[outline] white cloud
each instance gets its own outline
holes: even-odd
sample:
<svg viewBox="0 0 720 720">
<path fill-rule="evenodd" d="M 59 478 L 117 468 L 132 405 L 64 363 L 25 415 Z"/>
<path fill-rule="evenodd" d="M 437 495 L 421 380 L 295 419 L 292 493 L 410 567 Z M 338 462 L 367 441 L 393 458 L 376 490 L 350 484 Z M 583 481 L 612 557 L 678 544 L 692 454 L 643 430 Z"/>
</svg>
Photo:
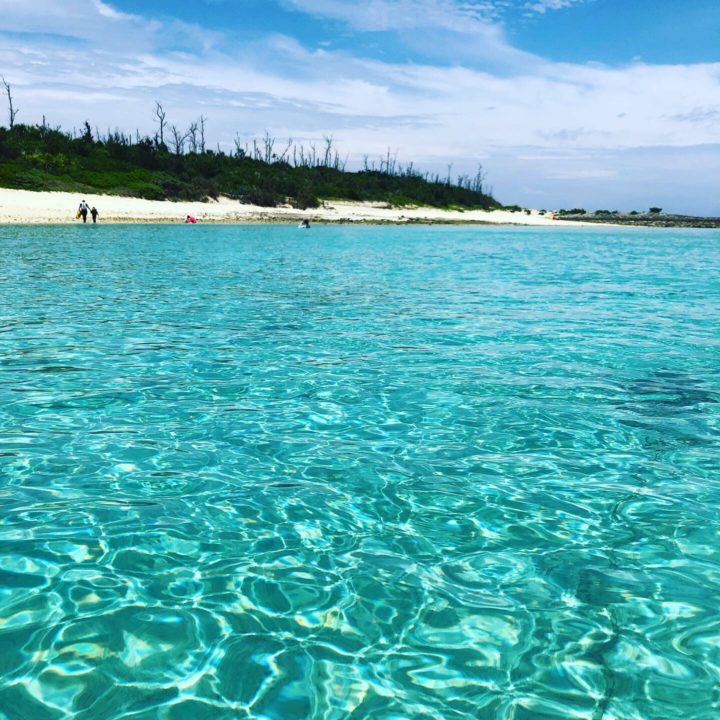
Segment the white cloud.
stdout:
<svg viewBox="0 0 720 720">
<path fill-rule="evenodd" d="M 576 180 L 599 179 L 608 179 L 617 177 L 618 173 L 616 170 L 602 169 L 594 169 L 589 169 L 568 170 L 560 172 L 556 171 L 548 173 L 546 177 L 552 180 Z"/>
<path fill-rule="evenodd" d="M 373 31 L 406 30 L 422 27 L 431 27 L 448 29 L 458 32 L 475 32 L 483 23 L 484 13 L 481 7 L 471 3 L 459 4 L 453 0 L 368 0 L 362 3 L 351 2 L 346 0 L 286 0 L 285 5 L 318 16 L 342 21 L 359 30 Z"/>
<path fill-rule="evenodd" d="M 689 111 L 674 115 L 671 119 L 691 123 L 705 123 L 713 125 L 720 133 L 720 105 L 696 107 Z"/>
<path fill-rule="evenodd" d="M 99 14 L 104 17 L 114 20 L 137 20 L 138 18 L 134 16 L 120 12 L 111 6 L 99 0 L 93 0 L 95 6 Z"/>
<path fill-rule="evenodd" d="M 462 33 L 475 33 L 484 26 L 489 26 L 508 11 L 519 7 L 533 13 L 543 14 L 550 11 L 566 9 L 593 0 L 526 0 L 524 4 L 511 0 L 366 0 L 362 4 L 352 0 L 282 0 L 285 6 L 323 18 L 343 21 L 356 29 L 375 31 L 402 30 L 421 27 L 443 28 Z"/>
<path fill-rule="evenodd" d="M 323 19 L 339 21 L 348 25 L 354 32 L 378 32 L 393 33 L 393 43 L 421 56 L 437 58 L 452 64 L 481 61 L 497 67 L 517 67 L 528 63 L 530 56 L 516 49 L 508 42 L 501 24 L 495 21 L 497 12 L 504 0 L 461 2 L 457 0 L 368 0 L 362 4 L 345 0 L 282 0 L 285 6 Z"/>
<path fill-rule="evenodd" d="M 68 43 L 73 40 L 85 42 L 85 51 L 90 53 L 100 49 L 128 55 L 141 50 L 152 52 L 190 41 L 192 46 L 204 50 L 211 48 L 219 38 L 218 34 L 209 31 L 199 26 L 176 21 L 162 23 L 156 20 L 121 12 L 102 0 L 33 0 L 27 3 L 16 0 L 0 0 L 2 8 L 2 32 L 36 34 L 37 38 L 28 37 L 20 47 L 40 51 L 61 41 Z M 77 43 L 71 47 L 82 47 Z"/>
<path fill-rule="evenodd" d="M 527 3 L 525 7 L 530 11 L 536 13 L 543 14 L 550 11 L 562 10 L 588 1 L 586 0 L 536 0 Z"/>
</svg>

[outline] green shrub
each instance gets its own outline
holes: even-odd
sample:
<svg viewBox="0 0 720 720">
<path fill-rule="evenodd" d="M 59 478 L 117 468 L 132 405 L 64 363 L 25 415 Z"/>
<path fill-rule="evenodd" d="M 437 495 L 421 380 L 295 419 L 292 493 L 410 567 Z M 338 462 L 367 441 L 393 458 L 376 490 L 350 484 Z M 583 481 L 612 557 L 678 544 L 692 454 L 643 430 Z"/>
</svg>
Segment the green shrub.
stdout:
<svg viewBox="0 0 720 720">
<path fill-rule="evenodd" d="M 316 208 L 320 206 L 319 200 L 310 188 L 302 188 L 297 194 L 295 198 L 291 200 L 291 203 L 295 208 L 303 210 L 312 208 Z"/>
<path fill-rule="evenodd" d="M 250 204 L 265 207 L 276 207 L 281 204 L 282 198 L 272 192 L 259 188 L 251 188 L 238 197 L 239 201 L 244 204 Z"/>
<path fill-rule="evenodd" d="M 462 208 L 499 208 L 493 197 L 467 186 L 454 186 L 439 178 L 426 178 L 410 171 L 391 173 L 374 171 L 346 172 L 334 167 L 292 166 L 285 162 L 267 163 L 244 156 L 230 156 L 213 151 L 175 156 L 149 137 L 135 141 L 118 131 L 101 141 L 94 139 L 86 126 L 83 137 L 75 138 L 58 130 L 19 124 L 12 129 L 0 128 L 0 184 L 6 187 L 20 187 L 35 190 L 51 189 L 88 192 L 130 194 L 153 199 L 175 199 L 198 200 L 225 195 L 270 208 L 288 200 L 297 207 L 318 207 L 320 197 L 362 201 L 385 201 L 394 206 L 421 205 Z M 510 205 L 509 210 L 520 212 L 525 208 Z"/>
</svg>

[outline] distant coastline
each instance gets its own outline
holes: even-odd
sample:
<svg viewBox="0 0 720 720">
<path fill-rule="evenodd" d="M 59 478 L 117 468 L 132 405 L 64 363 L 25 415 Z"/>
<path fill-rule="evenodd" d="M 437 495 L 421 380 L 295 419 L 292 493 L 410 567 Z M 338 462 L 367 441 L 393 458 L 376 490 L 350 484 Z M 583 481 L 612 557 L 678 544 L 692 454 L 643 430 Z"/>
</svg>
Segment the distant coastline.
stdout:
<svg viewBox="0 0 720 720">
<path fill-rule="evenodd" d="M 312 223 L 331 224 L 390 224 L 401 225 L 424 224 L 502 225 L 546 227 L 584 227 L 617 225 L 655 227 L 720 228 L 720 218 L 711 218 L 663 214 L 554 214 L 539 210 L 501 208 L 488 210 L 455 208 L 447 209 L 421 205 L 395 206 L 382 202 L 335 200 L 322 200 L 318 207 L 301 210 L 289 204 L 271 208 L 239 202 L 235 199 L 221 196 L 215 200 L 192 201 L 151 200 L 121 195 L 106 195 L 48 191 L 35 191 L 0 188 L 0 224 L 8 225 L 27 224 L 83 224 L 75 217 L 78 205 L 82 199 L 99 210 L 99 223 L 182 223 L 188 214 L 196 217 L 201 224 L 294 224 L 306 219 Z"/>
<path fill-rule="evenodd" d="M 305 219 L 313 223 L 418 224 L 469 224 L 535 226 L 586 226 L 590 224 L 582 221 L 558 221 L 539 211 L 499 209 L 494 210 L 462 209 L 445 209 L 428 206 L 395 206 L 381 202 L 357 202 L 334 200 L 325 200 L 316 208 L 300 210 L 289 205 L 270 208 L 249 204 L 243 204 L 234 199 L 223 197 L 205 202 L 189 201 L 150 200 L 133 197 L 46 191 L 40 192 L 26 190 L 0 189 L 0 224 L 83 224 L 76 217 L 76 211 L 82 199 L 99 210 L 99 223 L 182 223 L 188 215 L 195 216 L 200 224 L 218 224 L 298 223 Z"/>
<path fill-rule="evenodd" d="M 648 212 L 586 211 L 582 208 L 550 211 L 503 205 L 494 198 L 481 164 L 474 175 L 452 175 L 452 164 L 444 177 L 418 171 L 412 162 L 402 166 L 391 151 L 374 161 L 365 155 L 362 169 L 349 171 L 330 135 L 319 145 L 302 146 L 289 139 L 284 145 L 267 133 L 262 139 L 242 144 L 238 139 L 233 153 L 206 148 L 203 116 L 183 134 L 166 124 L 162 105 L 155 103 L 160 130 L 153 136 L 134 136 L 117 131 L 103 135 L 86 122 L 82 134 L 65 132 L 47 125 L 13 125 L 0 131 L 0 223 L 76 223 L 75 211 L 83 198 L 99 209 L 101 223 L 181 223 L 189 214 L 204 223 L 286 223 L 307 220 L 323 223 L 460 224 L 488 224 L 554 226 L 619 225 L 653 227 L 719 228 L 720 219 L 662 213 L 662 208 L 650 208 Z"/>
<path fill-rule="evenodd" d="M 641 214 L 619 213 L 613 213 L 608 215 L 586 214 L 567 214 L 558 216 L 558 222 L 575 222 L 580 221 L 590 224 L 605 224 L 646 227 L 685 228 L 720 228 L 720 217 L 708 217 L 673 214 L 645 213 Z"/>
</svg>

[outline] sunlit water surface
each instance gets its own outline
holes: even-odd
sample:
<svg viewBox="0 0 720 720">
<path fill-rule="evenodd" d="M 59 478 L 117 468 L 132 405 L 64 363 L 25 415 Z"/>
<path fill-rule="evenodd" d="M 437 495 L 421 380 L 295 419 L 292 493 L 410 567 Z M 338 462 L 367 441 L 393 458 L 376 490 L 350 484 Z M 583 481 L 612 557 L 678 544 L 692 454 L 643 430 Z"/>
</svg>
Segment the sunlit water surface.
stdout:
<svg viewBox="0 0 720 720">
<path fill-rule="evenodd" d="M 100 227 L 0 228 L 0 719 L 5 720 L 303 719 L 716 720 L 720 715 L 720 234 L 712 231 L 326 227 L 302 233 L 291 227 Z"/>
</svg>

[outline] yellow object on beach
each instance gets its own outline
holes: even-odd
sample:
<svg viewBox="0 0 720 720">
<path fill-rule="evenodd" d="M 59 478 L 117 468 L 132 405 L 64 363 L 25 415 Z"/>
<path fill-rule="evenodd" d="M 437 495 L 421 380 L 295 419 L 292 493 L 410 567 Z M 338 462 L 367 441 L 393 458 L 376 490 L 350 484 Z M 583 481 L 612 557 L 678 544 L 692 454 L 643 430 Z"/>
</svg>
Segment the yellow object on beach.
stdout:
<svg viewBox="0 0 720 720">
<path fill-rule="evenodd" d="M 81 214 L 80 210 L 77 210 L 76 213 L 76 219 L 79 219 L 81 215 Z"/>
</svg>

